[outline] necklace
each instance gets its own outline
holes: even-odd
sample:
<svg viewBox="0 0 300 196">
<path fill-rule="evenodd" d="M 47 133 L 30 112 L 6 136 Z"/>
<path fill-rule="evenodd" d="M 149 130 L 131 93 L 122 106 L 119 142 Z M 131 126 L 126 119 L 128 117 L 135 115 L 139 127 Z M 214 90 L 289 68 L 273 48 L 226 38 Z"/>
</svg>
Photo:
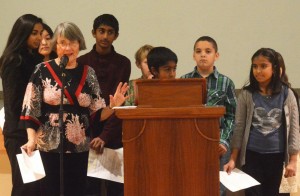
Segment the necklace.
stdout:
<svg viewBox="0 0 300 196">
<path fill-rule="evenodd" d="M 269 95 L 267 96 L 263 96 L 267 99 L 271 99 L 273 97 Z"/>
</svg>

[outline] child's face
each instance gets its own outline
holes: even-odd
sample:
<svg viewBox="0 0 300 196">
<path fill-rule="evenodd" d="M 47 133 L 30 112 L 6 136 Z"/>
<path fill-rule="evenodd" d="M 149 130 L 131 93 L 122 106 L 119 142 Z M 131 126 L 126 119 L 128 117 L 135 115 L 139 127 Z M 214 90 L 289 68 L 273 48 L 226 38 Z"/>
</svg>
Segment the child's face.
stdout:
<svg viewBox="0 0 300 196">
<path fill-rule="evenodd" d="M 111 26 L 104 25 L 100 25 L 95 31 L 93 29 L 92 33 L 94 37 L 96 40 L 96 45 L 99 47 L 104 49 L 107 48 L 111 47 L 112 43 L 117 39 L 118 35 L 115 31 Z"/>
<path fill-rule="evenodd" d="M 199 71 L 213 71 L 214 62 L 218 59 L 219 55 L 219 53 L 215 51 L 215 50 L 210 42 L 206 41 L 200 41 L 196 43 L 194 50 L 193 57 L 196 62 Z"/>
<path fill-rule="evenodd" d="M 147 63 L 147 58 L 143 58 L 141 62 L 138 66 L 141 70 L 143 79 L 151 79 L 153 76 L 150 71 Z"/>
<path fill-rule="evenodd" d="M 166 65 L 159 67 L 158 72 L 156 70 L 152 70 L 152 73 L 154 73 L 155 78 L 160 79 L 175 79 L 176 75 L 177 64 L 173 61 L 169 61 Z"/>
<path fill-rule="evenodd" d="M 273 70 L 271 62 L 265 57 L 260 55 L 253 59 L 252 66 L 253 75 L 258 82 L 260 86 L 264 86 L 266 87 L 270 82 L 272 78 L 273 72 Z"/>
<path fill-rule="evenodd" d="M 46 30 L 43 30 L 42 35 L 42 40 L 39 47 L 39 50 L 38 50 L 40 54 L 42 54 L 44 56 L 48 56 L 51 52 L 51 38 L 49 34 Z"/>
</svg>

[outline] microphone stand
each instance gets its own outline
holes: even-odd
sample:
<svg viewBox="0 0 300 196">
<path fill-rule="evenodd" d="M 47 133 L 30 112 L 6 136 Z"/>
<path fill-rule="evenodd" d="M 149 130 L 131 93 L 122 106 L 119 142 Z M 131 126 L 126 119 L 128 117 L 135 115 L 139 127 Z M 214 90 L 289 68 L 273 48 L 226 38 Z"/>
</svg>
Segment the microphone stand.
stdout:
<svg viewBox="0 0 300 196">
<path fill-rule="evenodd" d="M 60 105 L 59 112 L 59 121 L 60 139 L 60 196 L 64 196 L 64 167 L 63 169 L 64 163 L 63 165 L 64 159 L 64 128 L 63 117 L 64 113 L 63 104 L 65 80 L 65 75 L 64 70 L 65 70 L 64 66 L 60 66 L 61 72 L 61 80 L 62 84 L 61 93 Z"/>
</svg>

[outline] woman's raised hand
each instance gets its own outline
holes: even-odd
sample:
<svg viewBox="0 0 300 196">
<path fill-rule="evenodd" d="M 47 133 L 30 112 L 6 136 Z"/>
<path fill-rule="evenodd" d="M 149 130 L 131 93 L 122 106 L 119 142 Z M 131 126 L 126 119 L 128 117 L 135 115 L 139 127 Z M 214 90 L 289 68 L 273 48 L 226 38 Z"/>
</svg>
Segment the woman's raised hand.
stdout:
<svg viewBox="0 0 300 196">
<path fill-rule="evenodd" d="M 114 96 L 110 95 L 110 108 L 116 107 L 117 106 L 121 106 L 125 101 L 125 100 L 129 98 L 129 97 L 130 96 L 126 95 L 126 93 L 129 88 L 128 84 L 126 83 L 122 84 L 124 83 L 120 82 L 115 92 Z"/>
</svg>

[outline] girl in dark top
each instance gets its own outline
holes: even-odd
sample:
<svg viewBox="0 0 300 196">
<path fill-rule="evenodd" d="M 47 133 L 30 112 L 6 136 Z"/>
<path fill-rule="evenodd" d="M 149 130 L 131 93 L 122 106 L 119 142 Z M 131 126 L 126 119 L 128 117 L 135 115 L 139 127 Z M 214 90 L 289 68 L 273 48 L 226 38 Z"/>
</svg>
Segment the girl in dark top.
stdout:
<svg viewBox="0 0 300 196">
<path fill-rule="evenodd" d="M 12 196 L 33 195 L 38 195 L 37 191 L 39 190 L 38 184 L 36 182 L 25 184 L 23 184 L 18 164 L 16 158 L 16 154 L 21 153 L 20 147 L 27 142 L 27 137 L 26 130 L 18 127 L 22 107 L 22 103 L 27 84 L 36 64 L 37 64 L 40 59 L 37 50 L 40 44 L 42 31 L 43 30 L 42 19 L 32 14 L 25 14 L 17 19 L 12 29 L 2 55 L 0 58 L 0 73 L 2 80 L 4 100 L 5 116 L 5 121 L 3 131 L 5 147 L 10 161 L 12 174 Z"/>
</svg>

